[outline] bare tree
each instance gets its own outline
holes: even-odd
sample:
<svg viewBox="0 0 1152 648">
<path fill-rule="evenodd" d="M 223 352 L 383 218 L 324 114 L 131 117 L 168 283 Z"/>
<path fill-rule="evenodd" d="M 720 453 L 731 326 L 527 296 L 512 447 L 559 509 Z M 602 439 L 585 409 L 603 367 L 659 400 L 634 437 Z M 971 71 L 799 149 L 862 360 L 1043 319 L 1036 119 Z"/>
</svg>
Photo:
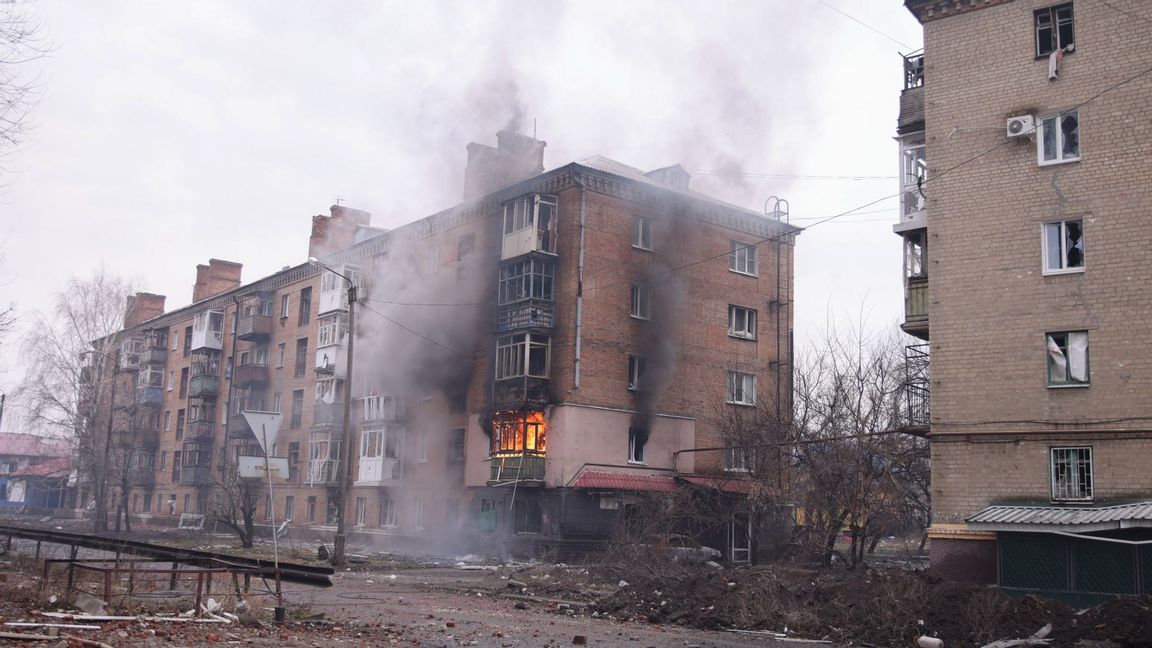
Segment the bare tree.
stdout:
<svg viewBox="0 0 1152 648">
<path fill-rule="evenodd" d="M 241 542 L 243 548 L 253 548 L 255 536 L 255 517 L 262 492 L 261 480 L 239 477 L 238 465 L 234 462 L 222 466 L 221 475 L 216 481 L 214 508 L 215 519 L 233 530 Z"/>
<path fill-rule="evenodd" d="M 799 360 L 795 376 L 794 449 L 792 453 L 799 481 L 796 499 L 806 513 L 804 527 L 809 541 L 819 546 L 825 560 L 832 560 L 841 531 L 847 530 L 851 540 L 845 560 L 850 567 L 863 561 L 868 541 L 901 520 L 909 521 L 910 511 L 928 510 L 927 441 L 901 432 L 907 428 L 903 397 L 906 386 L 902 341 L 897 335 L 867 336 L 860 325 L 847 331 L 831 332 L 821 347 Z"/>
<path fill-rule="evenodd" d="M 39 26 L 32 20 L 27 11 L 27 3 L 22 0 L 0 0 L 0 152 L 22 143 L 26 129 L 28 116 L 35 104 L 35 83 L 27 78 L 25 64 L 42 56 L 48 51 L 48 47 L 39 35 Z"/>
<path fill-rule="evenodd" d="M 109 500 L 107 487 L 113 466 L 112 431 L 119 425 L 114 416 L 124 416 L 126 412 L 117 410 L 116 404 L 130 400 L 134 386 L 129 380 L 117 391 L 117 333 L 122 327 L 126 297 L 134 291 L 127 281 L 100 268 L 90 278 L 72 278 L 63 290 L 55 295 L 51 314 L 33 313 L 22 341 L 26 372 L 16 395 L 31 427 L 46 433 L 71 440 L 74 445 L 80 478 L 93 486 L 94 527 L 98 531 L 106 530 Z"/>
</svg>

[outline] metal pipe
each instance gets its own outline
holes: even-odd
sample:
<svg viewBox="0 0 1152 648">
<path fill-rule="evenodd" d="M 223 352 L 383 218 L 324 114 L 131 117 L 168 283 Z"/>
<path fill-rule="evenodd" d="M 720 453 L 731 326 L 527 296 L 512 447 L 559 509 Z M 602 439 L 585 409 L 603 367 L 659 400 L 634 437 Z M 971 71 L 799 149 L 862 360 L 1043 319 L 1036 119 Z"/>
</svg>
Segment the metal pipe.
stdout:
<svg viewBox="0 0 1152 648">
<path fill-rule="evenodd" d="M 587 189 L 585 184 L 581 178 L 574 176 L 574 180 L 581 190 L 579 224 L 579 244 L 576 311 L 575 333 L 574 388 L 580 388 L 581 378 L 582 329 L 583 291 L 585 248 L 586 209 L 586 195 Z"/>
</svg>

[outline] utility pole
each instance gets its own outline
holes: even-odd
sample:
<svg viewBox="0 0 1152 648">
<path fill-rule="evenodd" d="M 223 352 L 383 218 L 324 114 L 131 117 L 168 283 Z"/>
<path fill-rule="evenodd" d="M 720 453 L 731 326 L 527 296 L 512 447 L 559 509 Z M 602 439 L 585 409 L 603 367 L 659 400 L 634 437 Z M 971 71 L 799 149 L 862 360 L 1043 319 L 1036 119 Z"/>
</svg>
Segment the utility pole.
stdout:
<svg viewBox="0 0 1152 648">
<path fill-rule="evenodd" d="M 350 278 L 328 266 L 314 257 L 308 258 L 309 264 L 318 265 L 342 278 L 347 284 L 348 319 L 347 338 L 346 375 L 344 384 L 342 430 L 339 462 L 337 468 L 337 484 L 336 503 L 338 516 L 333 551 L 330 561 L 333 566 L 345 566 L 348 534 L 347 513 L 347 499 L 352 487 L 352 477 L 351 466 L 353 443 L 351 436 L 351 409 L 353 366 L 353 353 L 355 333 L 355 306 L 357 299 L 357 287 Z"/>
<path fill-rule="evenodd" d="M 107 531 L 107 482 L 113 434 L 113 426 L 117 377 L 116 367 L 112 366 L 112 382 L 106 431 L 106 436 L 103 451 L 103 460 L 101 464 L 97 481 L 96 507 L 94 519 L 94 532 L 100 532 Z M 101 379 L 103 379 L 104 369 L 110 361 L 114 365 L 116 364 L 109 355 L 94 350 L 90 352 L 101 356 Z"/>
</svg>

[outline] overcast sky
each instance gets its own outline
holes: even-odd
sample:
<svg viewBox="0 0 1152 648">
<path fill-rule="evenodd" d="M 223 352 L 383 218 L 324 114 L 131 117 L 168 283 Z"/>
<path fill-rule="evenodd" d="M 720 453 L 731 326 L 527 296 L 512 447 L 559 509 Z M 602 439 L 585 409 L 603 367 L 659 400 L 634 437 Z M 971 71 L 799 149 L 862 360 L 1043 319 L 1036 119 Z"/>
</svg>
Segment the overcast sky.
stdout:
<svg viewBox="0 0 1152 648">
<path fill-rule="evenodd" d="M 513 125 L 548 142 L 544 163 L 549 169 L 599 153 L 644 170 L 680 163 L 693 174 L 693 188 L 757 211 L 771 194 L 786 197 L 794 224 L 802 226 L 897 192 L 895 129 L 902 70 L 899 54 L 921 47 L 920 27 L 898 0 L 831 0 L 495 2 L 334 2 L 246 1 L 156 2 L 35 0 L 29 9 L 55 47 L 49 56 L 28 66 L 42 88 L 28 143 L 5 158 L 0 184 L 1 304 L 14 300 L 21 314 L 49 307 L 51 297 L 71 276 L 88 274 L 97 266 L 137 279 L 144 290 L 167 295 L 169 309 L 189 304 L 196 266 L 212 257 L 243 262 L 245 282 L 305 260 L 311 215 L 326 212 L 335 199 L 373 213 L 373 224 L 393 228 L 459 202 L 467 142 L 495 143 L 495 131 Z M 890 226 L 897 218 L 895 198 L 805 232 L 797 239 L 795 336 L 802 345 L 828 318 L 857 318 L 862 307 L 874 328 L 893 325 L 901 315 L 900 245 Z M 19 378 L 19 357 L 10 338 L 1 355 L 0 391 L 9 391 Z"/>
</svg>

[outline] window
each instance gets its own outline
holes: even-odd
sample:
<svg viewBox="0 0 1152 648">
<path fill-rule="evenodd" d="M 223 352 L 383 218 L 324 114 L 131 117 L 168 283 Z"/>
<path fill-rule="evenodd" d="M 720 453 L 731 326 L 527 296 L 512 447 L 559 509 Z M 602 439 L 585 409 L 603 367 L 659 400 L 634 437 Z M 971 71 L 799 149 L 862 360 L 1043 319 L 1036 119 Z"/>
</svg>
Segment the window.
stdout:
<svg viewBox="0 0 1152 648">
<path fill-rule="evenodd" d="M 311 287 L 305 287 L 301 289 L 300 294 L 299 315 L 298 324 L 302 326 L 308 324 L 310 320 L 311 306 Z"/>
<path fill-rule="evenodd" d="M 169 336 L 171 340 L 171 350 L 173 353 L 179 350 L 179 329 L 173 328 Z"/>
<path fill-rule="evenodd" d="M 461 462 L 465 460 L 465 428 L 457 428 L 450 431 L 449 440 L 448 460 L 451 462 Z"/>
<path fill-rule="evenodd" d="M 429 461 L 428 452 L 428 448 L 429 442 L 427 430 L 419 430 L 416 435 L 415 461 L 423 463 Z"/>
<path fill-rule="evenodd" d="M 1078 111 L 1074 110 L 1056 115 L 1041 118 L 1037 127 L 1038 135 L 1038 161 L 1040 165 L 1048 165 L 1076 161 L 1080 159 L 1080 140 Z"/>
<path fill-rule="evenodd" d="M 300 442 L 293 441 L 288 443 L 288 453 L 289 475 L 290 480 L 295 479 L 297 473 L 300 460 Z"/>
<path fill-rule="evenodd" d="M 474 251 L 475 245 L 475 233 L 468 233 L 458 237 L 457 242 L 457 261 L 461 260 Z"/>
<path fill-rule="evenodd" d="M 1084 271 L 1084 259 L 1083 221 L 1079 218 L 1042 224 L 1043 232 L 1043 274 L 1053 274 Z"/>
<path fill-rule="evenodd" d="M 726 402 L 731 404 L 750 405 L 755 405 L 755 375 L 751 374 L 734 371 L 727 371 L 727 391 Z"/>
<path fill-rule="evenodd" d="M 361 458 L 375 458 L 380 456 L 383 430 L 363 430 L 361 437 L 361 445 L 360 454 Z"/>
<path fill-rule="evenodd" d="M 647 430 L 635 427 L 630 427 L 628 433 L 628 462 L 641 464 L 645 463 L 645 448 L 648 437 Z"/>
<path fill-rule="evenodd" d="M 169 370 L 167 377 L 167 391 L 172 391 L 175 386 L 175 374 L 174 370 Z"/>
<path fill-rule="evenodd" d="M 286 353 L 286 343 L 279 343 L 277 349 L 277 368 L 282 368 L 284 365 Z"/>
<path fill-rule="evenodd" d="M 285 497 L 285 502 L 284 521 L 292 521 L 294 514 L 294 496 L 289 495 Z"/>
<path fill-rule="evenodd" d="M 740 446 L 736 446 L 726 443 L 723 468 L 725 471 L 742 472 L 748 472 L 750 463 L 749 459 L 753 450 Z"/>
<path fill-rule="evenodd" d="M 318 319 L 318 338 L 317 347 L 322 347 L 336 345 L 341 343 L 345 334 L 346 324 L 346 317 L 341 314 L 336 314 L 322 317 Z"/>
<path fill-rule="evenodd" d="M 290 310 L 290 294 L 282 294 L 280 300 L 280 318 L 285 319 L 289 316 Z"/>
<path fill-rule="evenodd" d="M 729 336 L 752 340 L 756 340 L 756 327 L 757 311 L 739 306 L 729 305 L 728 314 L 728 332 Z"/>
<path fill-rule="evenodd" d="M 171 481 L 175 484 L 179 481 L 180 471 L 182 464 L 182 451 L 177 450 L 173 452 L 173 457 Z M 172 495 L 172 500 L 175 501 L 175 495 Z"/>
<path fill-rule="evenodd" d="M 187 397 L 187 392 L 189 376 L 189 368 L 185 367 L 181 369 L 179 387 L 179 393 L 178 391 L 179 398 L 183 399 Z"/>
<path fill-rule="evenodd" d="M 315 522 L 316 507 L 317 501 L 316 496 L 308 496 L 306 502 L 306 520 L 309 524 Z"/>
<path fill-rule="evenodd" d="M 274 393 L 273 398 L 271 411 L 279 413 L 282 411 L 281 408 L 282 393 Z"/>
<path fill-rule="evenodd" d="M 167 451 L 161 451 L 161 455 L 160 470 L 164 472 L 167 468 Z"/>
<path fill-rule="evenodd" d="M 298 429 L 302 426 L 303 412 L 304 389 L 292 391 L 292 405 L 290 421 L 290 429 Z"/>
<path fill-rule="evenodd" d="M 501 266 L 499 279 L 498 304 L 503 305 L 530 299 L 537 299 L 551 301 L 553 298 L 554 260 L 534 258 L 518 261 Z"/>
<path fill-rule="evenodd" d="M 152 509 L 152 499 L 150 495 L 145 495 L 142 502 L 143 506 L 143 512 L 146 514 L 151 513 Z"/>
<path fill-rule="evenodd" d="M 184 342 L 182 352 L 184 357 L 186 357 L 190 354 L 191 348 L 193 326 L 187 326 L 184 330 Z"/>
<path fill-rule="evenodd" d="M 297 340 L 295 359 L 294 377 L 300 377 L 305 376 L 308 363 L 308 342 L 307 338 L 301 338 Z"/>
<path fill-rule="evenodd" d="M 379 526 L 383 528 L 396 527 L 395 518 L 395 507 L 394 500 L 386 495 L 381 495 L 379 503 Z"/>
<path fill-rule="evenodd" d="M 1088 364 L 1088 331 L 1073 331 L 1071 332 L 1049 332 L 1046 337 L 1048 374 L 1048 386 L 1085 386 L 1089 384 L 1090 378 Z"/>
<path fill-rule="evenodd" d="M 628 359 L 629 363 L 628 368 L 628 389 L 632 391 L 639 391 L 642 387 L 642 379 L 646 369 L 646 359 L 643 357 L 629 354 Z"/>
<path fill-rule="evenodd" d="M 1072 447 L 1068 448 L 1050 448 L 1051 474 L 1051 491 L 1053 500 L 1091 500 L 1093 496 L 1092 451 L 1090 447 Z"/>
<path fill-rule="evenodd" d="M 497 338 L 496 380 L 523 376 L 548 377 L 549 367 L 550 337 L 533 334 L 519 334 Z"/>
<path fill-rule="evenodd" d="M 422 499 L 416 498 L 413 503 L 414 504 L 413 511 L 413 526 L 414 530 L 422 530 L 424 527 L 424 503 Z"/>
<path fill-rule="evenodd" d="M 630 316 L 637 319 L 647 320 L 651 319 L 651 306 L 650 291 L 647 285 L 633 283 L 631 286 Z"/>
<path fill-rule="evenodd" d="M 185 494 L 183 500 L 183 513 L 191 513 L 190 502 L 191 504 L 190 494 Z"/>
<path fill-rule="evenodd" d="M 653 250 L 653 243 L 652 224 L 649 218 L 637 215 L 634 219 L 634 230 L 633 247 L 649 251 Z"/>
<path fill-rule="evenodd" d="M 364 526 L 366 517 L 367 499 L 361 496 L 362 497 L 356 497 L 355 504 L 355 526 Z"/>
<path fill-rule="evenodd" d="M 729 270 L 735 272 L 752 276 L 757 276 L 757 249 L 756 245 L 733 240 L 730 243 Z"/>
<path fill-rule="evenodd" d="M 163 417 L 163 431 L 169 431 L 171 428 L 171 411 L 169 410 L 164 412 Z"/>
<path fill-rule="evenodd" d="M 1063 49 L 1074 44 L 1073 3 L 1066 3 L 1034 11 L 1034 20 L 1036 44 L 1036 57 L 1046 56 L 1059 49 Z"/>
<path fill-rule="evenodd" d="M 922 187 L 927 175 L 926 148 L 923 132 L 901 138 L 901 213 L 903 220 L 913 219 L 921 215 L 926 206 L 926 200 Z"/>
<path fill-rule="evenodd" d="M 175 432 L 175 438 L 178 440 L 183 438 L 186 416 L 186 409 L 178 409 L 177 412 Z"/>
<path fill-rule="evenodd" d="M 514 412 L 503 412 L 496 415 L 493 421 L 493 430 L 490 451 L 492 455 L 544 454 L 546 451 L 547 429 L 543 414 L 539 412 L 518 413 Z"/>
<path fill-rule="evenodd" d="M 265 495 L 264 520 L 271 520 L 273 512 L 273 501 L 270 495 Z"/>
</svg>

